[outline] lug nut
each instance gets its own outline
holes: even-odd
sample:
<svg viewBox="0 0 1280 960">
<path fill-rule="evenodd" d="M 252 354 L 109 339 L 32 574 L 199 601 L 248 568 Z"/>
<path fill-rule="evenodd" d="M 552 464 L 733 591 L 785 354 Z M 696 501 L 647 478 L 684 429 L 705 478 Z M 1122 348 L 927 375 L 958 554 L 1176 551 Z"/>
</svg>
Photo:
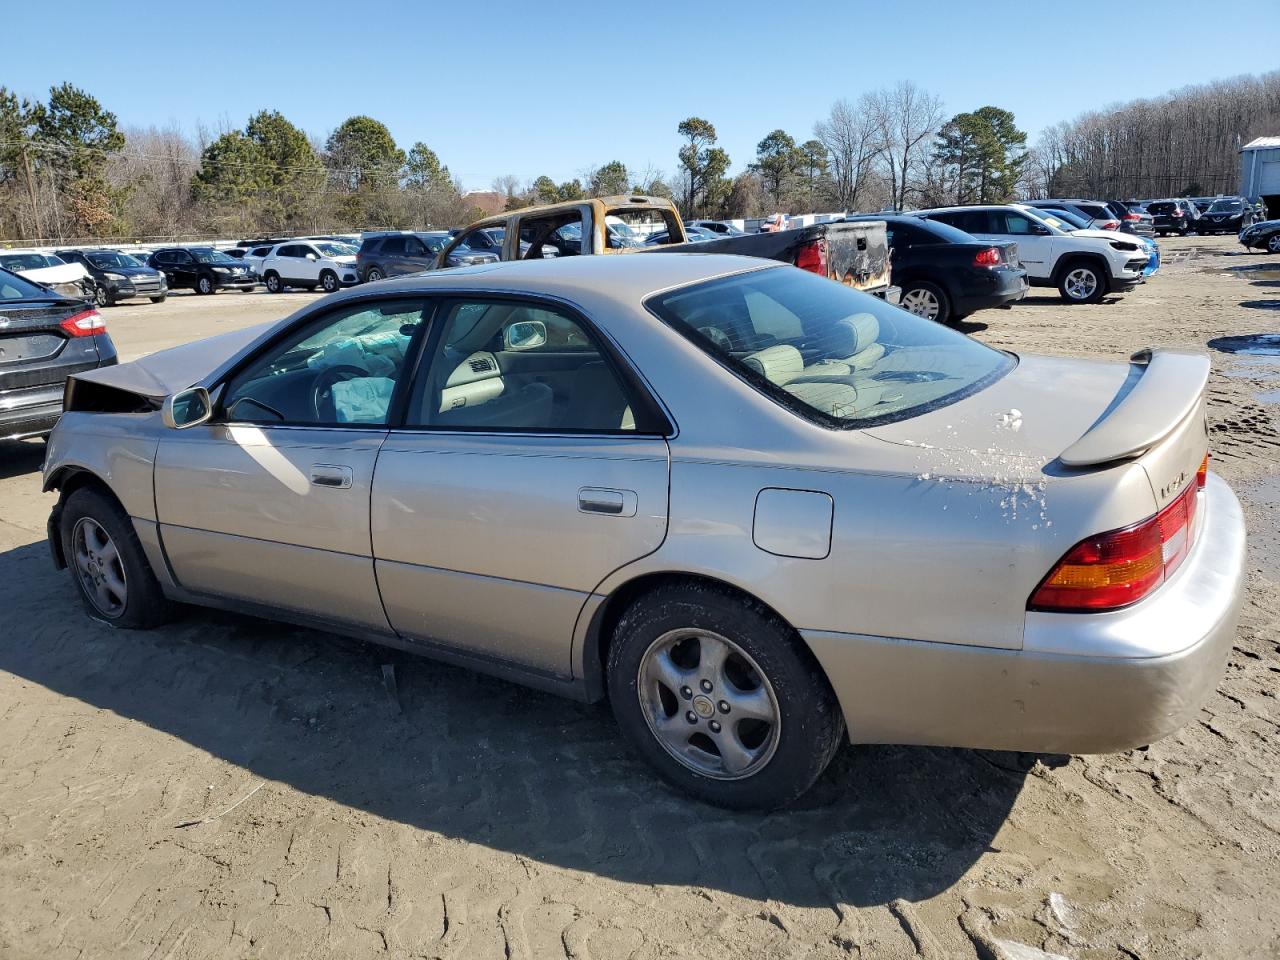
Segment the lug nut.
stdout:
<svg viewBox="0 0 1280 960">
<path fill-rule="evenodd" d="M 696 714 L 692 711 L 688 711 L 686 714 L 686 720 L 691 724 L 696 724 L 697 720 Z"/>
<path fill-rule="evenodd" d="M 711 731 L 718 734 L 721 730 L 721 726 L 719 722 L 712 720 L 709 724 Z"/>
<path fill-rule="evenodd" d="M 726 714 L 730 712 L 730 706 L 727 701 L 721 700 L 718 704 L 718 708 L 720 712 Z"/>
<path fill-rule="evenodd" d="M 691 689 L 687 686 L 683 686 L 680 690 L 681 697 L 687 700 L 692 698 L 693 693 Z"/>
<path fill-rule="evenodd" d="M 713 688 L 711 681 L 707 679 L 703 679 L 700 683 L 701 689 L 705 692 L 710 692 Z"/>
</svg>

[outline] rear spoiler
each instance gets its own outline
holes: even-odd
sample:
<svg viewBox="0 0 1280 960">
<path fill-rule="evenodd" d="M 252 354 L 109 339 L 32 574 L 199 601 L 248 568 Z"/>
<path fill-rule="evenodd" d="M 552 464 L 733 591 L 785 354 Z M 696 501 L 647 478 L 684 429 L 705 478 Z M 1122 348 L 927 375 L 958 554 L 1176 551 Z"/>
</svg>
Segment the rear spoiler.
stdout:
<svg viewBox="0 0 1280 960">
<path fill-rule="evenodd" d="M 1202 402 L 1210 369 L 1210 359 L 1203 354 L 1186 351 L 1146 348 L 1132 355 L 1131 362 L 1140 368 L 1138 377 L 1131 389 L 1112 404 L 1089 430 L 1060 455 L 1059 461 L 1067 467 L 1084 467 L 1137 457 L 1157 444 L 1198 408 Z"/>
</svg>

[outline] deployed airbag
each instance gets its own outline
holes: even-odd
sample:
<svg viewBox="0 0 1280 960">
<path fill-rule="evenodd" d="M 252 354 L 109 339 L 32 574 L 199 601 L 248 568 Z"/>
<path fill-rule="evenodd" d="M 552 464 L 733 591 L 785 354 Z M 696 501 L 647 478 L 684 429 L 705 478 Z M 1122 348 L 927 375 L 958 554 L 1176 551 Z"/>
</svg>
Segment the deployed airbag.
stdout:
<svg viewBox="0 0 1280 960">
<path fill-rule="evenodd" d="M 336 421 L 346 423 L 385 423 L 395 383 L 390 377 L 367 377 L 340 381 L 333 384 L 331 389 Z"/>
</svg>

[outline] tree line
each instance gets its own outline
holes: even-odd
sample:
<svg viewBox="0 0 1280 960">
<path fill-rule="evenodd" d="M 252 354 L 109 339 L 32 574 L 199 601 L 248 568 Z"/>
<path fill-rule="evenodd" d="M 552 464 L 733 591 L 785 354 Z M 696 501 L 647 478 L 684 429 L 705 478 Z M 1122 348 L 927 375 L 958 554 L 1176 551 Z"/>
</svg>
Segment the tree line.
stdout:
<svg viewBox="0 0 1280 960">
<path fill-rule="evenodd" d="M 711 120 L 693 115 L 676 124 L 680 143 L 672 170 L 629 170 L 620 159 L 583 169 L 573 179 L 499 177 L 492 186 L 508 208 L 636 191 L 675 199 L 685 216 L 735 218 L 841 210 L 862 212 L 1055 195 L 1109 198 L 1226 192 L 1236 189 L 1238 145 L 1258 135 L 1280 131 L 1280 71 L 1192 87 L 1082 115 L 1046 129 L 1031 150 L 1012 113 L 992 104 L 947 117 L 940 97 L 907 81 L 835 102 L 804 138 L 778 128 L 765 134 L 737 174 Z M 401 148 L 383 123 L 367 115 L 347 118 L 324 140 L 310 136 L 277 111 L 262 110 L 238 130 L 122 129 L 116 116 L 86 91 L 65 83 L 33 103 L 0 86 L 0 240 L 148 239 L 460 226 L 479 214 L 459 180 L 425 142 Z"/>
</svg>

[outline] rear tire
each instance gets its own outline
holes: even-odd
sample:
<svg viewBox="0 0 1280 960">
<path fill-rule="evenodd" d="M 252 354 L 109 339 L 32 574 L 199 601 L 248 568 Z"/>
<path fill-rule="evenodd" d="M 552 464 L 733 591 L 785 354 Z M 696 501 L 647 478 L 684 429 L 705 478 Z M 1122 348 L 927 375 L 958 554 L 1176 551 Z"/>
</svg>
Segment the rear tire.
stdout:
<svg viewBox="0 0 1280 960">
<path fill-rule="evenodd" d="M 63 506 L 60 527 L 63 551 L 77 591 L 91 618 L 115 627 L 130 629 L 150 629 L 172 618 L 173 606 L 165 597 L 148 561 L 130 519 L 118 503 L 98 489 L 83 487 L 70 494 Z"/>
<path fill-rule="evenodd" d="M 1267 252 L 1273 254 L 1280 254 L 1280 233 L 1277 233 L 1268 238 L 1266 246 Z"/>
<path fill-rule="evenodd" d="M 951 306 L 948 296 L 940 286 L 928 281 L 910 281 L 904 285 L 901 297 L 900 306 L 912 313 L 925 319 L 944 324 L 949 323 L 951 319 Z"/>
<path fill-rule="evenodd" d="M 1107 281 L 1105 276 L 1093 262 L 1077 260 L 1070 262 L 1063 268 L 1059 278 L 1058 287 L 1062 300 L 1069 304 L 1094 304 L 1099 302 L 1107 291 Z"/>
<path fill-rule="evenodd" d="M 273 271 L 268 271 L 264 278 L 267 291 L 274 294 L 282 293 L 284 290 L 284 285 L 279 275 Z"/>
<path fill-rule="evenodd" d="M 366 273 L 366 282 L 375 282 L 384 279 L 385 275 L 381 269 L 377 267 L 370 267 Z"/>
<path fill-rule="evenodd" d="M 670 784 L 706 802 L 734 809 L 771 809 L 790 803 L 806 791 L 825 769 L 843 741 L 844 719 L 820 666 L 791 628 L 763 606 L 710 584 L 671 584 L 640 597 L 626 610 L 615 629 L 608 656 L 607 683 L 612 708 L 624 738 Z"/>
</svg>

